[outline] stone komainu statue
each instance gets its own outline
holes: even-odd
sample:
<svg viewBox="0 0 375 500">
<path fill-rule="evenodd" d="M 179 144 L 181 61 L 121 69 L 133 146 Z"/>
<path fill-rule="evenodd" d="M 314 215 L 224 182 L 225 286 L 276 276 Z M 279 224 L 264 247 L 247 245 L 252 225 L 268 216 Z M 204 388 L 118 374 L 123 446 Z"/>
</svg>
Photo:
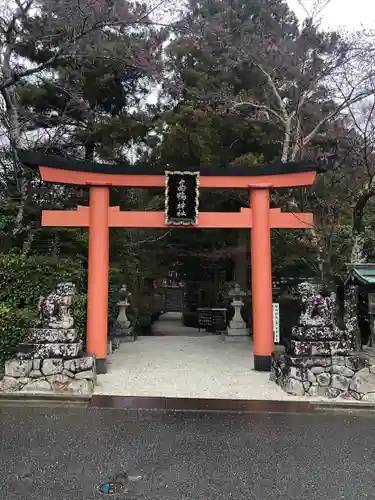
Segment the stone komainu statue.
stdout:
<svg viewBox="0 0 375 500">
<path fill-rule="evenodd" d="M 334 292 L 330 293 L 322 291 L 319 286 L 304 282 L 297 287 L 301 298 L 301 307 L 300 324 L 311 326 L 321 326 L 333 323 L 335 319 L 336 301 L 336 295 Z"/>
<path fill-rule="evenodd" d="M 39 310 L 40 314 L 38 327 L 55 329 L 59 328 L 66 329 L 72 328 L 74 321 L 70 309 L 72 304 L 72 300 L 75 293 L 75 286 L 72 282 L 59 283 L 55 290 L 46 297 L 40 297 L 39 304 Z"/>
</svg>

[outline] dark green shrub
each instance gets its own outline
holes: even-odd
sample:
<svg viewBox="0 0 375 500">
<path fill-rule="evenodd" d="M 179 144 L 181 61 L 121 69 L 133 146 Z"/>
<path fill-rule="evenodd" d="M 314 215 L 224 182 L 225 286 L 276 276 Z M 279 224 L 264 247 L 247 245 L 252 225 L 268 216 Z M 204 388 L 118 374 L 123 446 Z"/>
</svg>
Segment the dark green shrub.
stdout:
<svg viewBox="0 0 375 500">
<path fill-rule="evenodd" d="M 45 296 L 53 290 L 58 282 L 65 281 L 73 281 L 79 290 L 86 288 L 86 271 L 79 261 L 75 261 L 34 256 L 28 257 L 19 253 L 12 252 L 0 254 L 0 281 L 1 285 L 0 292 L 0 364 L 13 355 L 14 351 L 19 343 L 23 341 L 29 330 L 35 323 L 38 316 L 38 304 L 40 296 Z M 74 307 L 79 319 L 77 326 L 83 324 L 85 298 L 78 295 Z"/>
<path fill-rule="evenodd" d="M 183 322 L 184 326 L 190 327 L 197 328 L 199 327 L 198 314 L 198 312 L 185 311 L 183 314 Z"/>
<path fill-rule="evenodd" d="M 74 319 L 74 326 L 79 332 L 82 339 L 85 334 L 86 329 L 87 313 L 87 293 L 77 293 L 74 297 L 72 308 L 72 315 Z"/>
<path fill-rule="evenodd" d="M 37 256 L 27 257 L 21 254 L 13 253 L 0 254 L 0 303 L 5 302 L 17 309 L 21 309 L 25 307 L 37 308 L 38 301 L 40 296 L 44 296 L 52 291 L 58 282 L 65 281 L 71 281 L 76 284 L 78 289 L 86 290 L 86 272 L 81 263 L 70 260 L 41 257 Z"/>
<path fill-rule="evenodd" d="M 23 341 L 28 332 L 29 329 L 33 324 L 37 316 L 36 310 L 26 308 L 22 309 L 13 309 L 12 306 L 0 302 L 0 368 L 5 362 L 5 361 L 13 356 L 19 343 Z"/>
<path fill-rule="evenodd" d="M 128 319 L 132 326 L 133 326 L 136 324 L 138 316 L 139 313 L 137 308 L 136 308 L 131 304 L 127 307 L 126 312 L 126 314 Z"/>
<path fill-rule="evenodd" d="M 58 282 L 71 281 L 76 285 L 77 291 L 74 297 L 72 311 L 76 327 L 83 339 L 85 337 L 87 313 L 87 272 L 86 265 L 78 259 L 74 260 L 53 258 L 42 256 L 26 256 L 20 253 L 12 252 L 0 254 L 0 308 L 0 364 L 13 355 L 14 350 L 27 334 L 29 329 L 34 325 L 38 315 L 38 304 L 40 296 L 45 296 L 54 290 Z M 116 318 L 118 313 L 116 305 L 119 297 L 119 291 L 124 281 L 124 272 L 120 269 L 112 267 L 109 274 L 109 295 L 108 322 L 110 328 Z"/>
<path fill-rule="evenodd" d="M 280 309 L 280 339 L 281 343 L 285 345 L 288 344 L 291 338 L 292 331 L 292 327 L 298 325 L 299 318 L 301 309 L 300 302 L 298 298 L 290 296 L 286 296 L 279 299 Z"/>
<path fill-rule="evenodd" d="M 144 311 L 140 311 L 137 315 L 133 324 L 134 332 L 138 335 L 151 335 L 152 318 L 152 314 L 150 312 Z"/>
</svg>

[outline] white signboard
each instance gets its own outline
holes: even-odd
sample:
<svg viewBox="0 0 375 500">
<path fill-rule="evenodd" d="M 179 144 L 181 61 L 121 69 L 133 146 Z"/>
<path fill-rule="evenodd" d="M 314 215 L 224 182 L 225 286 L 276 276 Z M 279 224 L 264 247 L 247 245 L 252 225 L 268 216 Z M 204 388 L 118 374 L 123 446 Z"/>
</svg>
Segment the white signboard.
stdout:
<svg viewBox="0 0 375 500">
<path fill-rule="evenodd" d="M 280 340 L 280 318 L 279 303 L 274 303 L 272 304 L 273 312 L 273 324 L 274 342 L 279 344 Z"/>
</svg>

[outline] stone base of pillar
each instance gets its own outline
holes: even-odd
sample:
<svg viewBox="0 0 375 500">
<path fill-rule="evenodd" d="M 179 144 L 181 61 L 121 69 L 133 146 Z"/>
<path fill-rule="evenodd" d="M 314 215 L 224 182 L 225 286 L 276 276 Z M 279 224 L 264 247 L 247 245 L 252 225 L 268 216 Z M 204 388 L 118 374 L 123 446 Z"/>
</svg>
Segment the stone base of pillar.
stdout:
<svg viewBox="0 0 375 500">
<path fill-rule="evenodd" d="M 120 338 L 120 342 L 123 343 L 129 342 L 133 342 L 137 340 L 137 335 L 136 335 L 132 333 L 129 333 L 121 337 Z"/>
<path fill-rule="evenodd" d="M 222 340 L 226 342 L 239 342 L 250 343 L 251 341 L 252 340 L 247 331 L 246 332 L 245 334 L 222 334 Z"/>
<path fill-rule="evenodd" d="M 241 336 L 249 336 L 249 330 L 246 328 L 232 328 L 230 326 L 227 330 L 227 332 L 228 336 L 232 336 L 236 337 Z"/>
<path fill-rule="evenodd" d="M 104 358 L 96 359 L 96 360 L 96 373 L 99 374 L 106 374 L 107 372 L 107 360 Z"/>
<path fill-rule="evenodd" d="M 254 355 L 254 370 L 256 371 L 267 372 L 271 371 L 271 363 L 272 357 L 267 355 L 266 356 L 258 355 Z"/>
</svg>

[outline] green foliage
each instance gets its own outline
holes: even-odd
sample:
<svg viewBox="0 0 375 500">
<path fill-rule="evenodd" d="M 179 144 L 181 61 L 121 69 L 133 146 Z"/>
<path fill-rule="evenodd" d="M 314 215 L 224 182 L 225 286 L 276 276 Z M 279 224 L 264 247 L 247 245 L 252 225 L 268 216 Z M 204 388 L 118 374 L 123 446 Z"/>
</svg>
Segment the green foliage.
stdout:
<svg viewBox="0 0 375 500">
<path fill-rule="evenodd" d="M 76 293 L 73 300 L 72 309 L 72 315 L 74 319 L 74 323 L 75 327 L 78 331 L 81 337 L 82 338 L 86 329 L 87 313 L 87 293 L 81 292 L 83 293 Z"/>
<path fill-rule="evenodd" d="M 14 309 L 12 306 L 5 303 L 0 303 L 0 368 L 4 363 L 4 362 L 12 356 L 18 344 L 24 339 L 26 334 L 36 317 L 36 311 L 30 308 Z"/>
<path fill-rule="evenodd" d="M 264 163 L 264 158 L 262 154 L 258 155 L 250 152 L 243 155 L 242 155 L 234 160 L 231 164 L 233 166 L 238 167 L 242 167 L 254 165 L 259 165 L 263 163 Z"/>
<path fill-rule="evenodd" d="M 280 310 L 280 339 L 282 344 L 285 344 L 289 342 L 291 338 L 292 328 L 298 324 L 299 317 L 301 309 L 300 308 L 300 301 L 298 298 L 290 296 L 285 296 L 278 299 Z"/>
<path fill-rule="evenodd" d="M 184 311 L 183 316 L 183 322 L 184 326 L 188 327 L 197 328 L 199 327 L 198 313 L 196 310 L 195 312 L 189 311 Z"/>
<path fill-rule="evenodd" d="M 24 307 L 36 307 L 40 296 L 44 296 L 53 290 L 57 283 L 63 281 L 71 281 L 76 284 L 78 289 L 86 283 L 86 278 L 85 271 L 81 263 L 66 259 L 62 259 L 34 256 L 29 257 L 22 254 L 14 253 L 7 253 L 5 254 L 0 254 L 0 281 L 2 284 L 0 291 L 0 303 L 4 302 L 16 309 L 21 309 Z"/>
<path fill-rule="evenodd" d="M 137 314 L 132 323 L 134 330 L 135 333 L 139 335 L 148 335 L 151 333 L 152 319 L 152 315 L 150 311 L 138 311 Z"/>
<path fill-rule="evenodd" d="M 85 290 L 86 282 L 85 270 L 79 261 L 56 259 L 44 257 L 26 256 L 21 253 L 10 253 L 0 254 L 0 281 L 2 285 L 0 292 L 0 364 L 12 355 L 19 342 L 23 341 L 29 330 L 34 324 L 38 316 L 38 304 L 40 296 L 45 296 L 55 288 L 56 284 L 62 281 L 73 281 L 79 290 Z M 82 328 L 84 314 L 85 298 L 78 293 L 75 299 L 74 309 L 77 320 L 77 327 Z"/>
</svg>

